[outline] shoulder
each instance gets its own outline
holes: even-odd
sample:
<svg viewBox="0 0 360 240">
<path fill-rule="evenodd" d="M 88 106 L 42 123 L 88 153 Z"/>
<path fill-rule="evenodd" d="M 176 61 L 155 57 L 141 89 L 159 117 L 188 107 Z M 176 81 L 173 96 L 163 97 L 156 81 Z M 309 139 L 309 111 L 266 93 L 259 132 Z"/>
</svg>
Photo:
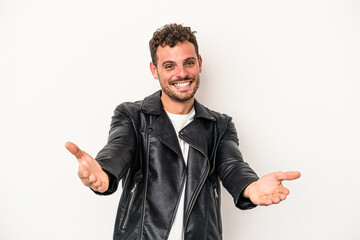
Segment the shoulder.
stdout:
<svg viewBox="0 0 360 240">
<path fill-rule="evenodd" d="M 232 118 L 226 114 L 215 111 L 203 105 L 196 101 L 195 100 L 196 115 L 199 117 L 214 121 L 214 122 L 220 130 L 222 129 L 226 129 L 226 128 L 231 120 Z"/>
<path fill-rule="evenodd" d="M 142 100 L 137 101 L 133 102 L 125 102 L 117 106 L 116 110 L 114 111 L 126 111 L 130 113 L 130 114 L 134 113 L 137 114 L 140 112 L 142 112 L 150 114 L 160 115 L 163 111 L 163 107 L 161 101 L 161 91 L 158 91 L 146 97 Z"/>
<path fill-rule="evenodd" d="M 133 102 L 124 102 L 118 105 L 115 110 L 114 113 L 114 117 L 119 116 L 123 116 L 129 118 L 129 120 L 136 122 L 140 121 L 142 119 L 141 116 L 150 115 L 148 114 L 155 115 L 160 115 L 162 112 L 162 106 L 160 98 L 160 91 L 158 91 L 146 97 L 142 100 L 140 100 Z"/>
<path fill-rule="evenodd" d="M 124 102 L 118 105 L 115 109 L 115 114 L 118 113 L 126 113 L 131 114 L 138 113 L 140 111 L 141 107 L 142 100 L 138 101 L 132 102 Z"/>
<path fill-rule="evenodd" d="M 210 110 L 213 115 L 214 115 L 216 120 L 220 122 L 227 122 L 232 119 L 231 117 L 226 114 L 218 112 L 219 111 Z"/>
<path fill-rule="evenodd" d="M 137 101 L 133 102 L 124 102 L 120 104 L 115 108 L 113 118 L 112 116 L 112 121 L 117 123 L 120 119 L 122 123 L 126 123 L 124 121 L 128 122 L 129 123 L 135 127 L 139 124 L 140 116 L 141 102 L 143 101 Z"/>
</svg>

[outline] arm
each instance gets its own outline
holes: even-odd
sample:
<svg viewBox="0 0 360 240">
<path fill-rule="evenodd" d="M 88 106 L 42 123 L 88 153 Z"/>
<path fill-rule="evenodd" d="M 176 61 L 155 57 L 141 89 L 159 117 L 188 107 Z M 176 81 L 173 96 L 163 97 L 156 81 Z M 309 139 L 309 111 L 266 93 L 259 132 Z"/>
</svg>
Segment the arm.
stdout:
<svg viewBox="0 0 360 240">
<path fill-rule="evenodd" d="M 224 186 L 233 196 L 236 206 L 242 209 L 248 209 L 258 205 L 269 205 L 278 203 L 286 198 L 290 191 L 282 185 L 282 181 L 287 180 L 293 180 L 298 178 L 301 176 L 300 172 L 278 172 L 267 174 L 259 179 L 253 170 L 243 160 L 240 152 L 238 148 L 238 140 L 236 130 L 234 125 L 230 120 L 221 142 L 220 142 L 217 154 L 217 169 Z"/>
<path fill-rule="evenodd" d="M 135 157 L 136 153 L 136 144 L 137 146 L 136 132 L 134 125 L 128 112 L 125 105 L 121 103 L 115 110 L 112 120 L 108 138 L 108 142 L 96 157 L 97 162 L 98 162 L 104 171 L 108 174 L 109 178 L 109 188 L 106 192 L 102 193 L 106 195 L 111 194 L 117 190 L 118 184 L 121 179 L 125 177 Z"/>
<path fill-rule="evenodd" d="M 131 165 L 136 149 L 136 135 L 130 118 L 122 105 L 120 105 L 115 111 L 112 121 L 107 144 L 99 153 L 96 158 L 96 160 L 88 154 L 80 149 L 74 144 L 70 142 L 66 142 L 65 146 L 77 159 L 79 163 L 78 175 L 85 186 L 89 187 L 98 194 L 103 194 L 105 195 L 110 194 L 116 191 L 118 183 L 124 176 Z"/>
<path fill-rule="evenodd" d="M 217 150 L 216 157 L 216 168 L 223 185 L 232 196 L 234 200 L 236 206 L 241 209 L 248 209 L 252 208 L 256 206 L 249 199 L 244 197 L 242 194 L 245 188 L 250 184 L 258 180 L 258 177 L 255 172 L 251 169 L 247 163 L 243 161 L 242 155 L 238 147 L 238 142 L 237 133 L 235 127 L 233 123 L 230 119 L 227 125 L 224 133 L 221 139 Z"/>
</svg>

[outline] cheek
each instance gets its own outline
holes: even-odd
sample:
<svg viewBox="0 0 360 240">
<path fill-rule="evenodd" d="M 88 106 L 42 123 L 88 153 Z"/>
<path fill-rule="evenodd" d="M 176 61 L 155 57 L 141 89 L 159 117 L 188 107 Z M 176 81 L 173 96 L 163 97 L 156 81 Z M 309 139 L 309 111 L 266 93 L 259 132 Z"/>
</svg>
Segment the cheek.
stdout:
<svg viewBox="0 0 360 240">
<path fill-rule="evenodd" d="M 189 69 L 189 73 L 191 73 L 193 75 L 199 75 L 201 72 L 201 67 L 197 66 L 199 67 L 195 67 L 190 70 Z"/>
<path fill-rule="evenodd" d="M 163 73 L 159 75 L 159 80 L 160 78 L 163 82 L 167 82 L 172 80 L 176 78 L 173 78 L 173 74 L 171 73 Z"/>
</svg>

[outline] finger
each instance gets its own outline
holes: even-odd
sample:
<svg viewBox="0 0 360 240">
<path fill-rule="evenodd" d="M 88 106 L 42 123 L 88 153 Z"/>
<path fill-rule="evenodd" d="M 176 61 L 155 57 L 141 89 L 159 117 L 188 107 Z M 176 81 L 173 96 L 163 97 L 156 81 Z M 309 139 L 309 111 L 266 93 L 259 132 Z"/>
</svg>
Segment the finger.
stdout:
<svg viewBox="0 0 360 240">
<path fill-rule="evenodd" d="M 280 200 L 283 200 L 287 197 L 288 193 L 278 192 L 270 195 L 267 196 L 270 198 L 280 198 Z"/>
<path fill-rule="evenodd" d="M 88 178 L 81 178 L 82 183 L 86 186 L 89 187 L 91 187 L 91 183 L 92 184 L 89 180 Z"/>
<path fill-rule="evenodd" d="M 284 187 L 281 187 L 279 188 L 275 191 L 279 194 L 284 194 L 288 195 L 290 193 L 289 189 L 288 189 Z"/>
<path fill-rule="evenodd" d="M 285 194 L 283 194 L 279 196 L 281 200 L 282 201 L 286 199 L 287 197 L 287 195 Z"/>
<path fill-rule="evenodd" d="M 97 184 L 97 181 L 96 183 L 92 183 L 90 186 L 91 189 L 95 191 L 103 193 L 104 192 L 107 190 L 107 187 L 103 184 L 100 182 L 100 184 Z"/>
<path fill-rule="evenodd" d="M 80 149 L 77 145 L 71 142 L 66 142 L 65 145 L 66 149 L 71 153 L 78 159 L 80 159 L 83 154 L 83 151 L 81 150 Z"/>
<path fill-rule="evenodd" d="M 93 184 L 99 188 L 102 184 L 102 182 L 100 178 L 99 178 L 94 182 L 95 183 Z"/>
<path fill-rule="evenodd" d="M 93 190 L 98 192 L 102 193 L 106 191 L 106 187 L 103 185 L 97 186 L 93 184 L 92 183 L 91 187 Z"/>
<path fill-rule="evenodd" d="M 85 186 L 90 188 L 96 191 L 98 191 L 99 186 L 98 186 L 94 183 L 89 180 L 89 178 L 82 178 L 81 180 L 82 182 Z"/>
<path fill-rule="evenodd" d="M 105 192 L 105 187 L 102 185 L 101 185 L 97 187 L 97 191 L 102 193 Z"/>
<path fill-rule="evenodd" d="M 268 197 L 267 195 L 265 199 L 263 199 L 263 205 L 268 206 L 273 204 L 277 204 L 280 203 L 281 199 L 279 196 L 277 196 L 269 195 Z"/>
<path fill-rule="evenodd" d="M 79 178 L 83 179 L 84 178 L 89 179 L 90 174 L 87 170 L 83 170 L 85 171 L 79 172 L 78 173 Z"/>
<path fill-rule="evenodd" d="M 96 176 L 93 174 L 92 173 L 89 177 L 89 181 L 93 183 L 95 183 L 97 180 Z"/>
<path fill-rule="evenodd" d="M 271 198 L 273 204 L 276 204 L 280 203 L 281 200 L 280 197 L 276 196 Z"/>
<path fill-rule="evenodd" d="M 79 165 L 78 174 L 79 178 L 89 178 L 90 174 L 90 172 L 81 164 Z"/>
<path fill-rule="evenodd" d="M 290 171 L 288 172 L 280 172 L 276 173 L 277 178 L 279 181 L 288 180 L 294 180 L 300 177 L 301 175 L 301 173 L 297 171 Z"/>
<path fill-rule="evenodd" d="M 259 203 L 256 205 L 267 206 L 273 204 L 273 201 L 269 198 L 266 196 L 262 197 L 264 198 L 259 199 Z"/>
</svg>

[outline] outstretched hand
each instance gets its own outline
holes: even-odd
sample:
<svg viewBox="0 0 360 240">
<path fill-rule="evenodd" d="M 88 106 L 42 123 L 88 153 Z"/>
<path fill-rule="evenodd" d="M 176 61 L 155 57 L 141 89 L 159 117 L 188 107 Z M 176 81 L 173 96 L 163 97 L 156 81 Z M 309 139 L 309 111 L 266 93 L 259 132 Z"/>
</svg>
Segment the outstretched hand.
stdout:
<svg viewBox="0 0 360 240">
<path fill-rule="evenodd" d="M 285 200 L 290 191 L 282 185 L 282 180 L 293 180 L 298 178 L 301 176 L 300 172 L 295 171 L 293 172 L 276 172 L 265 175 L 256 181 L 247 186 L 243 192 L 243 196 L 250 199 L 254 204 L 259 205 L 263 205 L 267 206 L 272 204 L 276 204 L 283 200 Z"/>
<path fill-rule="evenodd" d="M 108 189 L 109 185 L 109 180 L 108 175 L 104 172 L 99 164 L 95 159 L 85 152 L 81 150 L 78 146 L 68 141 L 65 145 L 66 149 L 76 157 L 79 163 L 78 175 L 81 180 L 85 186 L 90 187 L 92 190 L 103 193 Z"/>
</svg>

